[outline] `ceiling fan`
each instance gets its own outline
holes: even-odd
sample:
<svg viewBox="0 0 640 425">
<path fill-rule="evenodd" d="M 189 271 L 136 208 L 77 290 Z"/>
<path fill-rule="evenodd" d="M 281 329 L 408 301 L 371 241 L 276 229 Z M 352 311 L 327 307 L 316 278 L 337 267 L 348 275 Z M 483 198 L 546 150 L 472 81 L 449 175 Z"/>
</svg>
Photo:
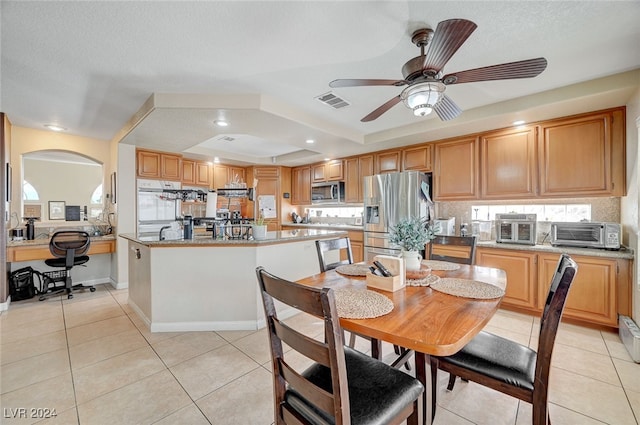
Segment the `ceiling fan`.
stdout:
<svg viewBox="0 0 640 425">
<path fill-rule="evenodd" d="M 420 48 L 421 54 L 405 63 L 402 68 L 404 79 L 398 80 L 374 79 L 336 79 L 328 85 L 333 88 L 364 86 L 407 86 L 400 94 L 382 105 L 363 118 L 362 123 L 375 120 L 401 101 L 414 112 L 415 116 L 426 116 L 434 110 L 442 121 L 450 120 L 460 115 L 463 111 L 444 93 L 447 85 L 484 81 L 535 77 L 546 69 L 547 62 L 544 57 L 478 68 L 442 75 L 443 68 L 450 59 L 478 26 L 473 22 L 463 19 L 451 19 L 440 22 L 434 30 L 426 28 L 415 31 L 412 35 L 412 42 Z M 429 47 L 425 53 L 425 46 Z"/>
</svg>

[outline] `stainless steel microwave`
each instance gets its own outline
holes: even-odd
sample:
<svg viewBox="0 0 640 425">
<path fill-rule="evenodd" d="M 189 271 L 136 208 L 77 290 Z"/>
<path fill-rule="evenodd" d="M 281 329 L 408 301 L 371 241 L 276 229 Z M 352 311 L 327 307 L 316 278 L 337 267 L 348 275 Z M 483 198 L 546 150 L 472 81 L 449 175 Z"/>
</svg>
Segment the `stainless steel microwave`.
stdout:
<svg viewBox="0 0 640 425">
<path fill-rule="evenodd" d="M 551 222 L 551 244 L 555 246 L 566 246 L 609 249 L 620 250 L 621 240 L 621 226 L 617 223 L 595 222 Z"/>
<path fill-rule="evenodd" d="M 326 183 L 316 183 L 312 184 L 311 193 L 311 204 L 334 203 L 344 203 L 344 182 L 328 182 Z"/>
<path fill-rule="evenodd" d="M 537 214 L 528 214 L 508 213 L 506 214 L 496 214 L 496 242 L 503 243 L 509 243 L 529 245 L 536 245 L 537 219 Z"/>
</svg>

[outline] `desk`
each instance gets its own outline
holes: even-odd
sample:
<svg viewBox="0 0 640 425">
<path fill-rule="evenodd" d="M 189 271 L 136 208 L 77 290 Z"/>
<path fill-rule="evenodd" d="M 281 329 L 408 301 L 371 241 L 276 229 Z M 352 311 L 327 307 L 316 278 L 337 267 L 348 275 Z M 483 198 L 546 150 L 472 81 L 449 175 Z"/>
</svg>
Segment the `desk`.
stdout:
<svg viewBox="0 0 640 425">
<path fill-rule="evenodd" d="M 15 262 L 41 260 L 52 258 L 49 247 L 49 239 L 39 239 L 41 240 L 14 242 L 9 242 L 7 249 L 7 262 Z M 111 253 L 115 252 L 115 236 L 111 235 L 100 237 L 92 237 L 89 251 L 87 255 L 93 255 Z"/>
<path fill-rule="evenodd" d="M 429 355 L 444 356 L 454 354 L 467 344 L 487 323 L 498 309 L 501 299 L 479 300 L 457 297 L 438 292 L 428 287 L 407 287 L 395 292 L 376 291 L 393 300 L 394 310 L 388 314 L 374 319 L 340 319 L 341 324 L 344 329 L 414 350 L 415 354 L 416 376 L 423 384 L 426 390 L 423 394 L 423 423 L 428 423 L 426 419 L 433 417 L 433 413 L 427 414 L 431 407 L 430 397 L 435 389 L 435 381 L 430 388 L 426 381 L 426 367 Z M 477 280 L 492 284 L 506 289 L 506 273 L 499 269 L 476 266 L 460 265 L 460 269 L 453 271 L 434 271 L 438 276 Z M 344 276 L 333 270 L 299 280 L 298 283 L 316 287 L 355 285 L 363 286 L 363 277 Z"/>
</svg>

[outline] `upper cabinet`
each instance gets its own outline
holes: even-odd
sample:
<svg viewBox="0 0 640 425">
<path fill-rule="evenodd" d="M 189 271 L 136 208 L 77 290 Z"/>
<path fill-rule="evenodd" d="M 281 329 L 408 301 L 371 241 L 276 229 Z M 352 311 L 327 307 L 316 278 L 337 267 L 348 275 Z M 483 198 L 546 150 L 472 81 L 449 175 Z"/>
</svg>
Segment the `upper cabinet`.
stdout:
<svg viewBox="0 0 640 425">
<path fill-rule="evenodd" d="M 537 195 L 537 183 L 538 177 L 536 155 L 536 127 L 520 127 L 483 134 L 480 138 L 481 198 L 486 199 L 505 199 L 533 197 Z"/>
<path fill-rule="evenodd" d="M 402 169 L 405 171 L 416 170 L 414 171 L 431 172 L 432 170 L 432 145 L 430 144 L 414 148 L 406 149 L 403 152 L 403 160 Z"/>
<path fill-rule="evenodd" d="M 311 170 L 312 183 L 344 180 L 343 169 L 343 164 L 342 160 L 333 160 L 325 163 L 312 165 Z"/>
<path fill-rule="evenodd" d="M 295 167 L 291 171 L 291 178 L 292 182 L 291 193 L 291 203 L 294 205 L 307 205 L 311 203 L 311 170 L 310 166 Z"/>
<path fill-rule="evenodd" d="M 392 172 L 397 172 L 401 171 L 401 156 L 402 152 L 399 150 L 394 151 L 386 151 L 374 154 L 375 166 L 374 170 L 376 174 L 380 174 Z"/>
<path fill-rule="evenodd" d="M 137 176 L 145 178 L 173 180 L 174 181 L 181 181 L 182 177 L 181 156 L 176 154 L 170 154 L 161 152 L 141 150 L 137 150 L 136 166 Z"/>
<path fill-rule="evenodd" d="M 225 188 L 225 186 L 233 182 L 247 183 L 248 188 L 251 185 L 245 181 L 246 172 L 244 168 L 240 167 L 222 164 L 214 164 L 213 169 L 213 180 L 211 183 L 212 189 Z"/>
<path fill-rule="evenodd" d="M 209 187 L 211 181 L 209 164 L 206 162 L 187 159 L 182 159 L 182 181 L 183 185 L 192 185 Z"/>
<path fill-rule="evenodd" d="M 540 195 L 548 197 L 589 196 L 624 196 L 626 191 L 625 128 L 625 118 L 624 107 L 616 109 L 550 121 L 542 123 L 539 140 L 540 176 Z"/>
<path fill-rule="evenodd" d="M 433 179 L 435 200 L 469 200 L 478 199 L 479 161 L 478 137 L 468 137 L 441 142 L 434 144 L 435 154 L 435 162 Z"/>
<path fill-rule="evenodd" d="M 345 175 L 345 202 L 350 203 L 362 203 L 364 195 L 363 190 L 363 177 L 374 175 L 374 162 L 373 155 L 362 155 L 364 156 L 349 158 L 344 161 Z"/>
</svg>

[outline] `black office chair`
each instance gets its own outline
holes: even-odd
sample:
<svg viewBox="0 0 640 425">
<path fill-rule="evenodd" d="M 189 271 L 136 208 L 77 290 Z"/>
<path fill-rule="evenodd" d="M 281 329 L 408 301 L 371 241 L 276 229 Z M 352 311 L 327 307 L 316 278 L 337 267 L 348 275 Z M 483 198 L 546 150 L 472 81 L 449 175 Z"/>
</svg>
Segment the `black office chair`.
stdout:
<svg viewBox="0 0 640 425">
<path fill-rule="evenodd" d="M 39 299 L 41 301 L 52 296 L 58 295 L 66 292 L 68 299 L 73 299 L 73 290 L 82 289 L 90 289 L 91 293 L 96 290 L 94 286 L 86 286 L 82 284 L 73 285 L 70 272 L 73 267 L 83 265 L 89 261 L 89 256 L 85 255 L 88 251 L 90 247 L 90 238 L 88 233 L 83 231 L 75 231 L 66 230 L 56 232 L 51 238 L 49 245 L 50 252 L 55 258 L 45 260 L 45 264 L 51 267 L 65 269 L 48 272 L 43 272 L 43 293 Z M 64 282 L 64 286 L 56 286 L 56 282 Z"/>
<path fill-rule="evenodd" d="M 344 346 L 343 334 L 335 304 L 334 291 L 329 288 L 315 288 L 287 281 L 270 274 L 261 266 L 256 271 L 265 312 L 272 364 L 275 424 L 396 424 L 405 423 L 413 425 L 419 422 L 420 405 L 424 388 L 419 380 L 376 359 Z M 324 338 L 317 338 L 279 320 L 274 299 L 321 319 L 323 324 Z M 301 354 L 314 363 L 306 369 L 294 367 Z M 282 348 L 284 344 L 292 349 L 286 351 Z"/>
<path fill-rule="evenodd" d="M 532 404 L 532 425 L 545 425 L 549 423 L 548 396 L 549 374 L 553 349 L 558 328 L 570 287 L 574 279 L 578 266 L 567 254 L 562 254 L 551 282 L 550 287 L 541 319 L 537 352 L 523 345 L 487 332 L 482 331 L 456 354 L 445 357 L 431 356 L 432 404 L 432 411 L 435 416 L 436 400 L 437 369 L 440 369 L 450 373 L 449 390 L 453 389 L 456 376 L 469 380 Z"/>
<path fill-rule="evenodd" d="M 438 235 L 427 244 L 427 259 L 451 262 L 462 264 L 467 264 L 471 265 L 475 263 L 476 236 L 450 236 Z M 454 247 L 450 250 L 446 250 L 448 246 Z"/>
</svg>

